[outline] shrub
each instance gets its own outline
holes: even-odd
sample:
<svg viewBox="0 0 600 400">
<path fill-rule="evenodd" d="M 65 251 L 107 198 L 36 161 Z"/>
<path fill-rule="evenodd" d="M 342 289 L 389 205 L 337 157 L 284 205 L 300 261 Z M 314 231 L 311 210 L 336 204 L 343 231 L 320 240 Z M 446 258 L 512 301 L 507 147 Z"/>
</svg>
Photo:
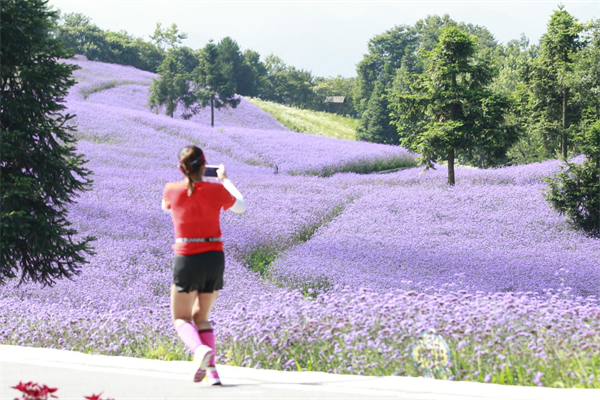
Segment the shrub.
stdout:
<svg viewBox="0 0 600 400">
<path fill-rule="evenodd" d="M 546 198 L 558 212 L 568 217 L 574 225 L 594 236 L 600 237 L 600 120 L 592 124 L 590 128 L 577 138 L 580 148 L 586 153 L 586 160 L 580 164 L 567 162 L 558 174 L 545 180 L 550 185 L 546 194 Z"/>
</svg>

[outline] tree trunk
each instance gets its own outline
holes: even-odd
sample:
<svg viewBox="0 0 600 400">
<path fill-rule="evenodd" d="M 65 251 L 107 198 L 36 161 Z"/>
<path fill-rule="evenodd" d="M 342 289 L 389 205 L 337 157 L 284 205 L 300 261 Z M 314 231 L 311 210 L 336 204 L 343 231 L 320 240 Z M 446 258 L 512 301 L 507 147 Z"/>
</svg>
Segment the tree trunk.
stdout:
<svg viewBox="0 0 600 400">
<path fill-rule="evenodd" d="M 567 147 L 568 143 L 567 142 L 567 107 L 568 93 L 569 89 L 564 87 L 563 92 L 562 118 L 562 141 L 561 146 L 563 159 L 567 160 Z"/>
<path fill-rule="evenodd" d="M 452 186 L 455 185 L 455 174 L 454 170 L 455 156 L 455 151 L 453 147 L 448 151 L 448 184 Z"/>
<path fill-rule="evenodd" d="M 214 99 L 211 99 L 211 127 L 214 127 Z"/>
<path fill-rule="evenodd" d="M 448 152 L 448 184 L 452 186 L 455 185 L 455 172 L 454 168 L 455 158 L 455 149 L 453 144 Z M 456 120 L 458 115 L 458 104 L 452 104 L 450 108 L 450 118 L 452 121 Z M 456 75 L 453 75 L 453 83 L 456 88 Z"/>
</svg>

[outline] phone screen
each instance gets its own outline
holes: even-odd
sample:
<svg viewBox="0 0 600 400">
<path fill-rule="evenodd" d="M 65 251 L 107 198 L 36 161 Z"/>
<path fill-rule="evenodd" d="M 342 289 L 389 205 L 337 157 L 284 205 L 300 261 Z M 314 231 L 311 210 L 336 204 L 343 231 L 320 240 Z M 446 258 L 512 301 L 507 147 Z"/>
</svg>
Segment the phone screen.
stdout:
<svg viewBox="0 0 600 400">
<path fill-rule="evenodd" d="M 204 176 L 209 177 L 217 177 L 217 171 L 218 167 L 208 166 L 206 166 L 205 169 Z"/>
</svg>

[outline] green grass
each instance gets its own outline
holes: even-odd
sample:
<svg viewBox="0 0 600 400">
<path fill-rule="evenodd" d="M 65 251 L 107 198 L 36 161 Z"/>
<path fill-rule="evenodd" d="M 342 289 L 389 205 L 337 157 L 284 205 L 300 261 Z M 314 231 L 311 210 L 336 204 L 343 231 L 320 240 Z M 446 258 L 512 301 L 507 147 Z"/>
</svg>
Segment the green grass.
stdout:
<svg viewBox="0 0 600 400">
<path fill-rule="evenodd" d="M 342 139 L 353 140 L 357 140 L 356 135 L 356 129 L 360 120 L 330 113 L 299 109 L 261 100 L 256 98 L 251 98 L 247 97 L 246 99 L 266 112 L 273 116 L 286 127 L 293 131 L 314 134 Z"/>
<path fill-rule="evenodd" d="M 101 82 L 93 86 L 82 89 L 80 89 L 80 92 L 83 96 L 85 100 L 92 94 L 96 93 L 113 88 L 118 86 L 132 84 L 147 85 L 146 83 L 142 82 L 127 80 L 112 80 L 108 81 Z"/>
</svg>

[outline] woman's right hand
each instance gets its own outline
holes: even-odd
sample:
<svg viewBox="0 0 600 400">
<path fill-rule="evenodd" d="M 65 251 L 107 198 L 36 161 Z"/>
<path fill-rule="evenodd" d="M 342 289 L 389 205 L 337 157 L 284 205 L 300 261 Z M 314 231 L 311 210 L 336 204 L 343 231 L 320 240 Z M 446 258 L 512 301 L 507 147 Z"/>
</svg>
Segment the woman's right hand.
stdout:
<svg viewBox="0 0 600 400">
<path fill-rule="evenodd" d="M 223 182 L 227 179 L 228 179 L 226 174 L 225 167 L 223 164 L 220 164 L 216 172 L 217 174 L 217 178 L 222 182 Z"/>
</svg>

